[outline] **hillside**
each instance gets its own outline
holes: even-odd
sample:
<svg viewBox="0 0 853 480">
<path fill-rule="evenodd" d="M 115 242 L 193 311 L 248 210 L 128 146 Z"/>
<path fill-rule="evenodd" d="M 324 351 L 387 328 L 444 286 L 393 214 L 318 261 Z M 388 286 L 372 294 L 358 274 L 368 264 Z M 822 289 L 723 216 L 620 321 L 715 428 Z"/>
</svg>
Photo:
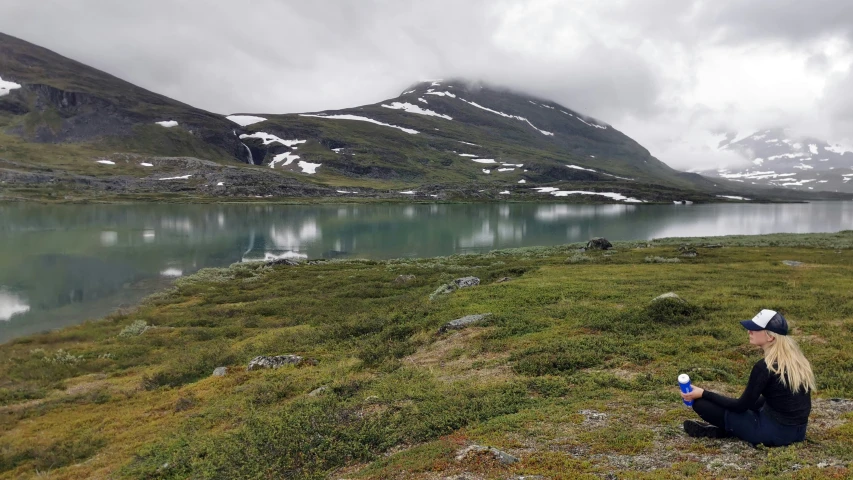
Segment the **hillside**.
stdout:
<svg viewBox="0 0 853 480">
<path fill-rule="evenodd" d="M 819 190 L 852 193 L 853 187 L 853 152 L 839 146 L 830 144 L 824 140 L 808 137 L 802 138 L 794 137 L 786 129 L 778 128 L 758 132 L 736 141 L 722 144 L 720 148 L 739 153 L 749 160 L 749 165 L 742 168 L 732 168 L 699 172 L 705 175 L 718 177 L 737 182 L 775 187 L 782 187 L 804 191 Z"/>
<path fill-rule="evenodd" d="M 580 244 L 435 258 L 380 261 L 317 261 L 294 264 L 254 262 L 201 271 L 128 311 L 67 329 L 20 338 L 0 346 L 0 478 L 206 478 L 405 479 L 746 478 L 849 479 L 853 469 L 853 231 L 833 234 L 673 239 L 617 244 L 613 251 L 579 251 Z M 690 439 L 683 434 L 681 422 L 696 416 L 681 403 L 675 377 L 688 372 L 695 385 L 737 396 L 760 355 L 737 322 L 766 307 L 782 311 L 815 371 L 818 383 L 805 442 L 786 448 L 755 448 L 735 439 Z M 247 370 L 250 360 L 261 355 L 295 355 L 303 359 L 298 366 Z M 479 277 L 480 284 L 448 292 L 447 283 L 468 275 Z M 466 328 L 441 328 L 455 319 L 483 314 Z M 652 299 L 673 290 L 685 301 Z M 497 448 L 503 455 L 471 450 L 474 446 Z M 796 268 L 785 264 L 786 259 L 804 262 Z"/>
<path fill-rule="evenodd" d="M 375 104 L 342 110 L 284 115 L 256 113 L 225 116 L 196 109 L 21 40 L 0 33 L 0 131 L 0 199 L 81 200 L 160 199 L 209 200 L 219 198 L 333 198 L 350 200 L 391 198 L 516 200 L 557 198 L 585 202 L 624 202 L 717 201 L 748 196 L 754 200 L 795 199 L 785 190 L 763 190 L 721 179 L 712 180 L 675 171 L 652 156 L 645 148 L 610 125 L 553 102 L 485 84 L 460 80 L 416 83 L 398 96 Z M 805 198 L 847 198 L 838 195 L 807 193 Z"/>
</svg>

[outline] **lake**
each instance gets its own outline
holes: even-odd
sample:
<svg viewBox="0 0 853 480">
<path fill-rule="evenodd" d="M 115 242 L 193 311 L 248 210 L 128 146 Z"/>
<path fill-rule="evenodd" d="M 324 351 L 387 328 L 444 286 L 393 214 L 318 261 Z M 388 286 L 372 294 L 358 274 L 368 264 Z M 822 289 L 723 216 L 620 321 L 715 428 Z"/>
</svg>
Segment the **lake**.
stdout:
<svg viewBox="0 0 853 480">
<path fill-rule="evenodd" d="M 833 232 L 853 228 L 853 202 L 820 202 L 803 204 L 614 205 L 526 204 L 397 204 L 300 206 L 278 205 L 86 205 L 82 206 L 0 205 L 0 343 L 19 336 L 78 323 L 103 316 L 117 308 L 131 306 L 150 293 L 169 286 L 174 279 L 206 267 L 223 267 L 235 262 L 284 258 L 368 258 L 429 257 L 513 247 L 566 244 L 601 235 L 611 240 L 634 240 L 666 237 L 744 234 Z"/>
</svg>

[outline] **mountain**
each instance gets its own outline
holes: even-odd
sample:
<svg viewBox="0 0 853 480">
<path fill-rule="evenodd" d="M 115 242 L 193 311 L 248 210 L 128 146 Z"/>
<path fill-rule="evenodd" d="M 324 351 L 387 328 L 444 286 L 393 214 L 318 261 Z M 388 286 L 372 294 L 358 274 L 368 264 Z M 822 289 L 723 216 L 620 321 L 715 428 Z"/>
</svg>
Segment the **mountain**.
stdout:
<svg viewBox="0 0 853 480">
<path fill-rule="evenodd" d="M 201 110 L 144 89 L 30 43 L 0 33 L 0 198 L 54 200 L 146 198 L 291 197 L 470 199 L 537 199 L 561 196 L 577 201 L 710 201 L 747 196 L 757 200 L 805 198 L 784 189 L 765 189 L 674 170 L 652 156 L 645 148 L 610 125 L 552 101 L 490 85 L 459 80 L 417 82 L 396 97 L 375 104 L 340 110 L 294 114 L 243 113 L 227 116 Z"/>
<path fill-rule="evenodd" d="M 752 163 L 741 168 L 728 168 L 700 173 L 745 183 L 803 190 L 820 190 L 853 193 L 853 152 L 837 145 L 830 145 L 827 141 L 809 137 L 800 138 L 792 135 L 785 128 L 777 128 L 757 132 L 742 139 L 729 143 L 723 143 L 720 148 L 740 153 Z"/>
</svg>

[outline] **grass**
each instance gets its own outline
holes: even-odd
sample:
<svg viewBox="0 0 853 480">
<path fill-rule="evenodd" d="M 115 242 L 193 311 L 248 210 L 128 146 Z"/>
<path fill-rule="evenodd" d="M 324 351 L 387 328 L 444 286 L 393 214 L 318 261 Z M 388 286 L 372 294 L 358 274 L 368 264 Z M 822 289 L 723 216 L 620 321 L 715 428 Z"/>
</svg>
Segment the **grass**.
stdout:
<svg viewBox="0 0 853 480">
<path fill-rule="evenodd" d="M 853 231 L 835 234 L 673 239 L 616 244 L 618 253 L 587 251 L 583 260 L 571 261 L 579 245 L 506 250 L 477 255 L 383 261 L 326 261 L 292 267 L 242 263 L 229 269 L 207 269 L 146 300 L 136 310 L 62 330 L 16 339 L 0 348 L 0 479 L 50 474 L 51 478 L 430 478 L 468 473 L 490 479 L 539 474 L 551 478 L 598 478 L 610 472 L 625 478 L 765 477 L 770 478 L 846 478 L 853 472 L 853 403 L 829 400 L 853 396 Z M 783 449 L 754 449 L 736 440 L 688 439 L 679 425 L 693 414 L 681 405 L 674 378 L 688 372 L 695 384 L 732 395 L 738 394 L 760 353 L 749 347 L 738 321 L 763 308 L 777 309 L 787 316 L 817 374 L 818 384 L 807 442 Z M 297 354 L 318 362 L 275 370 L 246 372 L 245 365 L 256 355 Z M 455 452 L 472 443 L 494 446 L 521 459 L 505 466 L 484 454 L 457 462 Z M 438 328 L 451 319 L 491 311 L 488 320 L 464 330 L 438 334 Z M 430 297 L 440 286 L 467 274 L 481 278 L 481 285 Z M 688 302 L 650 300 L 672 290 Z M 698 256 L 680 257 L 678 247 L 689 242 Z M 649 263 L 648 258 L 679 258 L 679 263 Z M 399 274 L 415 274 L 413 282 L 393 283 Z M 229 367 L 226 377 L 210 377 L 218 366 Z M 781 260 L 804 261 L 802 267 L 786 267 Z"/>
</svg>

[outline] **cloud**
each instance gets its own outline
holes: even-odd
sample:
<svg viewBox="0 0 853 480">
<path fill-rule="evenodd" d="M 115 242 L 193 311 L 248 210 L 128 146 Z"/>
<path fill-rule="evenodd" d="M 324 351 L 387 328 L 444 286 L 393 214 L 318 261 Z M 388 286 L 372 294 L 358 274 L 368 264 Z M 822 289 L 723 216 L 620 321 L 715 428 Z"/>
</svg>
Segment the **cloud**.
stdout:
<svg viewBox="0 0 853 480">
<path fill-rule="evenodd" d="M 730 155 L 707 146 L 723 132 L 745 134 L 784 123 L 825 137 L 846 135 L 853 120 L 853 88 L 853 8 L 848 0 L 817 0 L 807 5 L 791 0 L 656 0 L 609 2 L 590 0 L 465 0 L 376 0 L 311 2 L 259 0 L 244 4 L 214 0 L 119 2 L 108 0 L 7 0 L 0 21 L 0 31 L 28 40 L 162 94 L 219 113 L 282 113 L 344 108 L 387 100 L 415 81 L 427 78 L 466 78 L 496 84 L 548 98 L 609 123 L 639 141 L 662 160 L 678 167 L 732 163 Z"/>
</svg>

